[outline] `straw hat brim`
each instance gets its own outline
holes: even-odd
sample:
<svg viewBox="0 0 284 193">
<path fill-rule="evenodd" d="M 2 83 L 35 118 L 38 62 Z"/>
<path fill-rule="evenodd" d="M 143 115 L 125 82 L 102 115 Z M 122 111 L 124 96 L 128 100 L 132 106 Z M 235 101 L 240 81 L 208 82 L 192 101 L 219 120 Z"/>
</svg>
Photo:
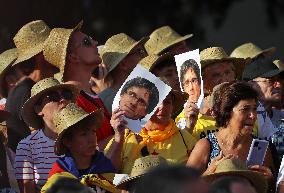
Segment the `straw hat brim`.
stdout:
<svg viewBox="0 0 284 193">
<path fill-rule="evenodd" d="M 207 59 L 201 60 L 201 69 L 203 70 L 211 64 L 223 62 L 232 62 L 235 68 L 235 73 L 237 78 L 241 80 L 242 74 L 246 64 L 250 62 L 251 60 L 250 58 L 246 59 L 241 58 L 227 57 L 228 58 L 218 59 Z"/>
<path fill-rule="evenodd" d="M 11 115 L 8 111 L 2 110 L 0 110 L 0 122 L 6 121 Z"/>
<path fill-rule="evenodd" d="M 188 39 L 192 37 L 193 35 L 194 34 L 190 34 L 186 35 L 175 40 L 164 46 L 162 49 L 155 53 L 155 54 L 159 54 L 165 50 L 166 49 L 174 45 L 175 44 L 176 44 L 180 42 Z"/>
<path fill-rule="evenodd" d="M 230 171 L 215 173 L 203 176 L 204 179 L 210 183 L 211 183 L 218 178 L 226 176 L 238 176 L 243 177 L 247 179 L 253 184 L 256 189 L 258 193 L 266 193 L 267 187 L 267 183 L 265 179 L 263 178 L 259 172 L 247 170 L 240 170 L 236 171 Z"/>
<path fill-rule="evenodd" d="M 144 67 L 150 71 L 154 69 L 156 65 L 160 63 L 160 62 L 174 57 L 174 54 L 172 53 L 167 52 L 167 53 L 160 55 L 162 56 L 157 56 L 156 58 L 152 58 L 152 56 L 150 55 L 142 59 L 139 63 Z"/>
<path fill-rule="evenodd" d="M 125 190 L 127 184 L 136 180 L 144 176 L 145 176 L 145 174 L 141 174 L 136 176 L 130 177 L 122 181 L 115 186 L 120 189 Z"/>
<path fill-rule="evenodd" d="M 90 119 L 94 121 L 94 122 L 98 122 L 98 125 L 101 125 L 102 123 L 101 115 L 102 116 L 103 116 L 102 111 L 102 109 L 98 109 L 98 110 L 92 112 L 88 114 L 86 114 L 80 117 L 76 120 L 76 122 L 69 124 L 63 131 L 59 133 L 57 138 L 55 142 L 55 147 L 54 151 L 56 155 L 62 155 L 66 153 L 65 151 L 64 153 L 64 148 L 62 143 L 62 139 L 65 133 L 73 126 L 85 120 Z M 100 117 L 98 120 L 97 117 Z"/>
<path fill-rule="evenodd" d="M 42 96 L 50 91 L 60 89 L 68 89 L 72 90 L 75 96 L 79 91 L 77 87 L 73 85 L 69 84 L 61 84 L 59 85 L 53 86 L 44 90 L 29 98 L 25 103 L 22 108 L 22 110 L 21 114 L 23 119 L 27 125 L 36 129 L 40 129 L 42 121 L 39 116 L 35 113 L 34 107 L 36 103 Z"/>
<path fill-rule="evenodd" d="M 40 43 L 32 48 L 27 50 L 23 52 L 21 52 L 18 54 L 18 58 L 17 59 L 12 65 L 13 66 L 29 59 L 43 51 L 44 43 L 45 42 L 41 43 Z"/>
<path fill-rule="evenodd" d="M 112 52 L 112 54 L 116 54 L 120 55 L 119 59 L 116 60 L 115 64 L 112 65 L 108 71 L 109 74 L 124 58 L 133 50 L 133 49 L 142 44 L 143 45 L 148 39 L 149 41 L 149 37 L 144 37 L 142 38 L 134 44 L 128 48 L 126 53 L 124 53 Z M 107 52 L 103 54 L 104 55 L 108 53 L 111 53 L 109 52 Z M 101 56 L 103 57 L 105 56 Z"/>
</svg>

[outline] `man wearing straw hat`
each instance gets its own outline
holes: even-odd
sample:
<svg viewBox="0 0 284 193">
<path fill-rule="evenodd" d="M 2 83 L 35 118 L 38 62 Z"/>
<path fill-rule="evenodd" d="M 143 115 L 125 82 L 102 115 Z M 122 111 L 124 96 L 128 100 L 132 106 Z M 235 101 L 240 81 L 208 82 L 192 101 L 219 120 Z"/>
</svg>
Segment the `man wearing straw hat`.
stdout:
<svg viewBox="0 0 284 193">
<path fill-rule="evenodd" d="M 42 53 L 43 47 L 44 42 L 49 35 L 50 29 L 43 20 L 37 20 L 28 23 L 23 26 L 17 33 L 13 39 L 18 53 L 16 61 L 12 65 L 8 73 L 12 73 L 17 76 L 14 88 L 9 92 L 7 99 L 6 108 L 12 115 L 11 119 L 7 120 L 8 134 L 9 138 L 12 137 L 9 141 L 9 145 L 15 150 L 18 142 L 23 138 L 27 136 L 30 131 L 23 121 L 20 114 L 20 110 L 24 103 L 30 96 L 30 91 L 35 82 L 48 77 L 52 77 L 53 75 L 58 69 L 48 63 L 44 58 Z"/>
<path fill-rule="evenodd" d="M 50 34 L 45 43 L 43 52 L 45 59 L 55 66 L 61 69 L 59 73 L 55 75 L 60 81 L 67 82 L 74 85 L 78 86 L 81 91 L 76 100 L 76 103 L 81 107 L 88 112 L 91 112 L 95 110 L 100 108 L 104 108 L 103 104 L 99 98 L 91 93 L 91 86 L 89 82 L 93 71 L 102 61 L 98 52 L 97 42 L 91 38 L 91 37 L 80 31 L 81 27 L 83 23 L 81 21 L 77 26 L 72 29 L 60 28 L 55 28 L 51 30 Z M 109 117 L 108 112 L 105 111 L 104 121 L 102 127 L 98 132 L 97 135 L 99 141 L 110 135 L 112 135 L 112 131 L 108 120 L 106 119 Z"/>
<path fill-rule="evenodd" d="M 60 84 L 55 78 L 48 78 L 40 81 L 33 86 L 31 92 L 31 97 L 26 102 L 23 107 L 22 112 L 23 119 L 29 126 L 37 129 L 37 130 L 24 139 L 20 141 L 17 147 L 15 162 L 16 178 L 18 180 L 21 192 L 26 193 L 34 193 L 39 191 L 47 179 L 47 174 L 58 157 L 54 152 L 54 145 L 58 132 L 53 122 L 53 118 L 54 114 L 62 109 L 70 102 L 74 100 L 77 90 L 75 86 L 68 84 Z"/>
<path fill-rule="evenodd" d="M 186 43 L 186 40 L 192 37 L 193 35 L 194 34 L 190 34 L 183 36 L 180 35 L 169 26 L 162 26 L 154 31 L 150 34 L 150 38 L 145 44 L 145 48 L 149 55 L 153 54 L 160 55 L 161 55 L 167 52 L 173 53 L 174 55 L 183 53 L 189 51 L 189 48 Z"/>
</svg>

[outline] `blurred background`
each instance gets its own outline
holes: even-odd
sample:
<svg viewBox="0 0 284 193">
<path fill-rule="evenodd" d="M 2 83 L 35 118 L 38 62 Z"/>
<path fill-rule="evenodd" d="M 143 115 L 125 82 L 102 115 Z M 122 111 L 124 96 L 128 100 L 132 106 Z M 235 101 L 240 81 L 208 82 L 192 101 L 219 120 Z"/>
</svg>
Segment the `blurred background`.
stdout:
<svg viewBox="0 0 284 193">
<path fill-rule="evenodd" d="M 57 27 L 73 28 L 82 18 L 84 21 L 83 31 L 91 36 L 102 45 L 111 36 L 120 32 L 124 32 L 137 40 L 144 36 L 148 35 L 155 29 L 164 25 L 169 25 L 182 35 L 193 33 L 194 37 L 188 40 L 188 45 L 192 48 L 198 48 L 202 49 L 211 46 L 223 46 L 229 55 L 233 49 L 241 44 L 248 42 L 252 42 L 264 49 L 274 46 L 278 49 L 273 58 L 284 60 L 284 0 L 150 0 L 139 1 L 129 0 L 40 0 L 0 0 L 0 52 L 10 48 L 14 47 L 12 39 L 18 30 L 25 24 L 33 20 L 42 19 L 52 28 Z"/>
</svg>

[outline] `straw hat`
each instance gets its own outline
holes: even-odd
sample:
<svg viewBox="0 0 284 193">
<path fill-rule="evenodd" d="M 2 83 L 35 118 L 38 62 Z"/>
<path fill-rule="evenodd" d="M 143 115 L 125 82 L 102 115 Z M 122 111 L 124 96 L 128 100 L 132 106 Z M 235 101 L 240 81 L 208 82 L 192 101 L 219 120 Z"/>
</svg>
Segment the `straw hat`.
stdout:
<svg viewBox="0 0 284 193">
<path fill-rule="evenodd" d="M 126 179 L 117 184 L 117 187 L 121 189 L 125 189 L 126 185 L 130 182 L 141 177 L 146 174 L 149 170 L 154 168 L 163 164 L 163 165 L 167 164 L 167 162 L 163 157 L 155 155 L 151 155 L 147 156 L 136 159 L 133 166 L 129 177 Z"/>
<path fill-rule="evenodd" d="M 62 155 L 66 153 L 64 147 L 62 143 L 62 138 L 63 136 L 70 127 L 84 120 L 90 119 L 91 120 L 99 127 L 100 127 L 103 121 L 103 110 L 101 109 L 88 113 L 85 111 L 80 107 L 73 103 L 69 103 L 66 107 L 56 114 L 55 115 L 53 119 L 54 124 L 58 133 L 58 136 L 55 143 L 55 153 L 58 155 Z"/>
<path fill-rule="evenodd" d="M 211 183 L 215 180 L 220 177 L 227 176 L 239 176 L 248 179 L 253 185 L 256 189 L 258 193 L 266 193 L 267 187 L 267 182 L 261 173 L 255 171 L 249 170 L 246 166 L 244 162 L 238 159 L 226 159 L 219 163 L 214 173 L 206 175 L 203 176 L 205 180 L 210 182 Z"/>
<path fill-rule="evenodd" d="M 43 49 L 44 42 L 48 36 L 50 32 L 50 29 L 43 20 L 37 20 L 29 23 L 23 26 L 17 33 L 13 39 L 17 49 L 18 49 L 18 56 L 17 60 L 12 64 L 15 65 L 26 60 L 27 60 L 40 53 Z"/>
<path fill-rule="evenodd" d="M 273 62 L 280 70 L 284 70 L 284 65 L 282 61 L 278 60 L 274 60 Z"/>
<path fill-rule="evenodd" d="M 82 20 L 76 27 L 72 29 L 60 28 L 55 28 L 51 30 L 50 34 L 46 40 L 44 45 L 43 52 L 45 59 L 54 66 L 60 69 L 61 78 L 63 79 L 64 72 L 66 61 L 67 50 L 69 41 L 71 36 L 74 31 L 79 30 L 80 30 L 83 24 Z"/>
<path fill-rule="evenodd" d="M 274 47 L 273 47 L 263 50 L 255 45 L 256 44 L 250 43 L 245 43 L 238 47 L 233 50 L 230 56 L 232 57 L 239 58 L 254 58 L 260 55 L 270 56 L 275 52 L 276 48 Z"/>
<path fill-rule="evenodd" d="M 145 37 L 138 41 L 136 41 L 124 33 L 120 33 L 113 36 L 108 39 L 103 47 L 100 52 L 103 62 L 107 67 L 108 71 L 108 73 L 112 71 L 131 51 L 133 49 L 139 45 L 143 45 L 149 38 L 150 37 Z"/>
<path fill-rule="evenodd" d="M 157 29 L 151 33 L 150 38 L 145 44 L 145 48 L 149 55 L 152 54 L 156 54 L 158 55 L 166 49 L 173 45 L 185 40 L 193 36 L 193 34 L 189 34 L 184 36 L 182 36 L 175 31 L 169 26 L 164 26 Z"/>
<path fill-rule="evenodd" d="M 239 58 L 229 57 L 225 51 L 222 47 L 212 47 L 205 49 L 200 52 L 201 66 L 202 70 L 211 64 L 225 62 L 232 62 L 235 68 L 235 72 L 237 77 L 240 78 L 244 69 L 245 65 L 248 61 L 242 58 Z"/>
<path fill-rule="evenodd" d="M 7 97 L 8 94 L 6 89 L 4 88 L 3 81 L 4 78 L 6 73 L 11 66 L 12 64 L 17 58 L 18 53 L 16 48 L 11 49 L 7 50 L 6 51 L 0 54 L 0 93 L 3 97 Z"/>
<path fill-rule="evenodd" d="M 42 125 L 42 121 L 40 117 L 35 113 L 34 107 L 37 101 L 43 96 L 47 93 L 54 90 L 55 91 L 59 89 L 70 89 L 74 94 L 75 96 L 78 92 L 78 88 L 76 86 L 69 84 L 60 84 L 59 81 L 51 77 L 52 78 L 47 78 L 42 80 L 38 82 L 32 87 L 31 92 L 31 96 L 25 103 L 22 108 L 22 116 L 27 125 L 31 126 L 31 127 L 39 129 Z"/>
<path fill-rule="evenodd" d="M 141 60 L 139 63 L 140 64 L 145 68 L 149 70 L 150 71 L 158 64 L 163 61 L 169 59 L 171 59 L 172 58 L 174 62 L 174 55 L 171 53 L 164 53 L 166 54 L 162 54 L 161 56 L 154 54 L 149 55 Z"/>
</svg>

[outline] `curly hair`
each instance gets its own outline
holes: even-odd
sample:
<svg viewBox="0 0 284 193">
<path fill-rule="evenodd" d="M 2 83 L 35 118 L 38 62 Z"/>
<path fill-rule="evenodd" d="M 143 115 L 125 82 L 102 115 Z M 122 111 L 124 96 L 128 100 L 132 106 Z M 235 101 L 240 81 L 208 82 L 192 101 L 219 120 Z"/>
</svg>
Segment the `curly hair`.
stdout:
<svg viewBox="0 0 284 193">
<path fill-rule="evenodd" d="M 148 80 L 144 78 L 140 77 L 137 77 L 132 79 L 127 82 L 126 83 L 123 87 L 121 91 L 120 96 L 121 96 L 126 93 L 129 88 L 134 87 L 144 88 L 148 90 L 149 92 L 149 103 L 146 110 L 148 114 L 153 111 L 153 110 L 158 103 L 159 101 L 159 92 L 155 84 Z"/>
<path fill-rule="evenodd" d="M 215 102 L 213 106 L 213 110 L 216 116 L 216 126 L 219 127 L 226 127 L 228 124 L 231 118 L 231 113 L 233 109 L 238 103 L 240 100 L 254 99 L 257 101 L 258 94 L 257 93 L 248 83 L 242 82 L 230 82 L 232 83 L 227 83 L 221 86 L 221 87 L 217 95 L 214 95 L 214 98 Z"/>
<path fill-rule="evenodd" d="M 184 83 L 183 85 L 184 80 L 184 76 L 190 67 L 193 70 L 197 77 L 199 84 L 201 83 L 200 70 L 198 65 L 196 61 L 192 59 L 188 59 L 190 60 L 186 60 L 182 65 L 180 71 L 181 80 L 181 84 L 184 90 Z"/>
</svg>

